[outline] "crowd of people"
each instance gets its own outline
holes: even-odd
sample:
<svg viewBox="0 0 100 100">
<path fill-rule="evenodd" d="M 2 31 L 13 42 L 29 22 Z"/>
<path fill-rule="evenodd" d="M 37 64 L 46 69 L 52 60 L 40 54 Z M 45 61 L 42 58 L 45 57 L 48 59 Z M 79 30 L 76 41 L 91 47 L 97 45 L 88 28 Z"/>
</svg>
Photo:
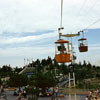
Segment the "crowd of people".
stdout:
<svg viewBox="0 0 100 100">
<path fill-rule="evenodd" d="M 59 88 L 57 87 L 55 88 L 51 88 L 47 90 L 46 89 L 46 93 L 47 94 L 43 95 L 41 91 L 39 95 L 41 98 L 41 94 L 43 96 L 53 96 L 51 98 L 51 100 L 60 100 L 59 97 Z M 16 94 L 18 96 L 16 100 L 28 100 L 26 98 L 27 94 L 25 90 L 25 88 L 23 91 L 19 90 L 17 94 L 15 93 L 13 94 Z"/>
<path fill-rule="evenodd" d="M 92 90 L 88 91 L 86 98 L 86 100 L 100 100 L 99 97 L 100 99 L 100 89 L 98 89 L 94 91 Z"/>
<path fill-rule="evenodd" d="M 52 96 L 51 100 L 60 100 L 59 95 L 59 88 L 57 86 L 54 90 L 54 87 L 52 91 Z"/>
</svg>

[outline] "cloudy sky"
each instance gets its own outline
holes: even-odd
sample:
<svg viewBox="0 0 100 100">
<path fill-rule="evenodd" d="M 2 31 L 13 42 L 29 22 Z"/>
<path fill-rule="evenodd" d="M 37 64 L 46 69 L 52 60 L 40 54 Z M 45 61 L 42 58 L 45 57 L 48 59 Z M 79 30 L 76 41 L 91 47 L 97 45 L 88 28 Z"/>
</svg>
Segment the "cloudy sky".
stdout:
<svg viewBox="0 0 100 100">
<path fill-rule="evenodd" d="M 57 29 L 60 25 L 60 4 L 61 0 L 0 0 L 0 66 L 1 66 L 5 64 L 9 64 L 13 67 L 17 66 L 21 68 L 24 64 L 24 57 L 25 59 L 36 60 L 38 57 L 39 59 L 46 58 L 49 56 L 53 58 L 54 58 L 55 48 L 54 42 L 58 39 L 58 34 Z M 65 28 L 63 32 L 64 34 L 75 33 L 85 28 L 93 23 L 99 19 L 100 19 L 100 0 L 64 0 L 63 11 L 63 24 L 64 28 Z M 82 36 L 73 38 L 73 42 L 75 49 L 77 57 L 77 62 L 80 61 L 86 60 L 96 65 L 100 65 L 100 23 L 98 20 L 98 23 L 96 23 L 88 28 L 85 32 L 85 36 L 88 40 L 89 50 L 87 53 L 79 53 L 78 48 L 78 42 L 77 40 Z"/>
</svg>

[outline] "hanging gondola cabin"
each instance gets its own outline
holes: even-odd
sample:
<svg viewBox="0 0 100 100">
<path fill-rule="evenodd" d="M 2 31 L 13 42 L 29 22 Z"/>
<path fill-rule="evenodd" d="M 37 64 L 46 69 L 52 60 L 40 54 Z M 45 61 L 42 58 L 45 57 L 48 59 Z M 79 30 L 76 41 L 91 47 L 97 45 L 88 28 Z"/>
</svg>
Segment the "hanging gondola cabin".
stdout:
<svg viewBox="0 0 100 100">
<path fill-rule="evenodd" d="M 64 40 L 60 39 L 59 41 L 58 39 L 55 43 L 55 56 L 56 62 L 61 63 L 70 62 L 70 58 L 69 47 L 69 41 Z"/>
<path fill-rule="evenodd" d="M 87 40 L 86 38 L 82 38 L 78 40 L 79 44 L 79 51 L 82 52 L 87 52 L 88 51 Z"/>
</svg>

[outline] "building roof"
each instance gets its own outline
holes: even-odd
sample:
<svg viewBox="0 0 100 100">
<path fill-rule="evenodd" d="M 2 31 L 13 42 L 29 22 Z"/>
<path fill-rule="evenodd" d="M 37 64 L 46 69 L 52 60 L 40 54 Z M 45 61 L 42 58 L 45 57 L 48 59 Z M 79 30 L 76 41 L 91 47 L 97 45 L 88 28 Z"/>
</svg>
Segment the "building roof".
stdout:
<svg viewBox="0 0 100 100">
<path fill-rule="evenodd" d="M 33 72 L 35 68 L 33 67 L 27 67 L 27 66 L 20 72 L 19 73 L 19 74 L 28 73 L 32 73 Z"/>
</svg>

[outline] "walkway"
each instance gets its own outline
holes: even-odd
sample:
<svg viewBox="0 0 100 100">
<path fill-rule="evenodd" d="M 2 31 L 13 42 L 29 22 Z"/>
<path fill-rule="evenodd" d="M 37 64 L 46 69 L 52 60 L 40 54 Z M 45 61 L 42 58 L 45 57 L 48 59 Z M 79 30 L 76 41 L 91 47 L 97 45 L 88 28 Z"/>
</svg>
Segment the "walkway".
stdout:
<svg viewBox="0 0 100 100">
<path fill-rule="evenodd" d="M 7 91 L 3 93 L 7 95 L 7 100 L 16 100 L 17 96 L 13 96 L 13 92 L 11 91 Z M 85 95 L 78 95 L 78 99 L 75 99 L 78 100 L 85 100 Z M 40 97 L 39 100 L 51 100 L 51 97 Z M 68 100 L 68 95 L 64 96 L 66 97 L 60 98 L 60 100 Z M 75 100 L 74 98 L 74 96 L 71 96 L 72 99 L 70 100 Z M 27 99 L 26 98 L 26 100 L 27 100 Z"/>
</svg>

